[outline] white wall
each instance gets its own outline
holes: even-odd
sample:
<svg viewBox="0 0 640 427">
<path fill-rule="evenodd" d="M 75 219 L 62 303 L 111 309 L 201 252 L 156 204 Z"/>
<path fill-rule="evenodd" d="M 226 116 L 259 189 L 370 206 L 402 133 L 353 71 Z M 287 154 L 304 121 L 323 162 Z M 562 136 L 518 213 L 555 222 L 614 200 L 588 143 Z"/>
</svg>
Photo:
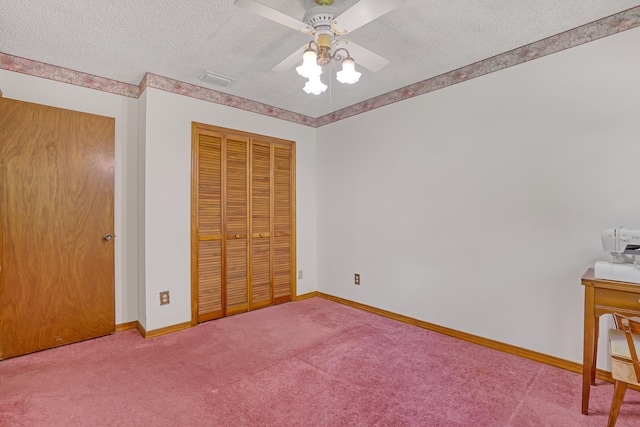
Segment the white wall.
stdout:
<svg viewBox="0 0 640 427">
<path fill-rule="evenodd" d="M 318 173 L 318 290 L 458 330 L 578 362 L 582 362 L 583 292 L 579 277 L 598 259 L 607 259 L 601 248 L 600 235 L 605 229 L 623 225 L 640 227 L 640 187 L 633 177 L 639 169 L 640 143 L 639 97 L 640 83 L 640 28 L 606 38 L 319 128 L 317 137 Z M 361 273 L 361 286 L 353 285 L 353 273 Z M 601 357 L 598 366 L 605 366 L 607 358 Z"/>
<path fill-rule="evenodd" d="M 297 255 L 298 269 L 304 270 L 304 279 L 298 281 L 297 288 L 298 295 L 316 290 L 316 251 L 315 232 L 316 198 L 315 129 L 300 125 L 155 89 L 147 88 L 146 93 L 146 122 L 145 159 L 144 230 L 145 236 L 144 264 L 146 285 L 146 331 L 191 321 L 190 264 L 190 197 L 191 175 L 191 126 L 193 121 L 296 141 Z M 170 291 L 171 304 L 159 306 L 159 295 L 160 291 Z"/>
<path fill-rule="evenodd" d="M 0 87 L 4 97 L 24 101 L 101 115 L 115 118 L 115 249 L 116 324 L 137 320 L 137 244 L 136 170 L 137 108 L 137 100 L 107 93 L 8 71 L 0 69 Z"/>
</svg>

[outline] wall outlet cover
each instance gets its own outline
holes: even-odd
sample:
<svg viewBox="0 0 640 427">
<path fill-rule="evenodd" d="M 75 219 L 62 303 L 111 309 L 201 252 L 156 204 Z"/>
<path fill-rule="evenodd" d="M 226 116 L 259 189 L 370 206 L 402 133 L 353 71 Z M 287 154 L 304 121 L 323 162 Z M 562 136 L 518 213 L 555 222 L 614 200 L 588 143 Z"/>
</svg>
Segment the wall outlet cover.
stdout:
<svg viewBox="0 0 640 427">
<path fill-rule="evenodd" d="M 163 291 L 161 292 L 160 293 L 160 305 L 166 305 L 170 303 L 170 298 L 169 291 Z"/>
</svg>

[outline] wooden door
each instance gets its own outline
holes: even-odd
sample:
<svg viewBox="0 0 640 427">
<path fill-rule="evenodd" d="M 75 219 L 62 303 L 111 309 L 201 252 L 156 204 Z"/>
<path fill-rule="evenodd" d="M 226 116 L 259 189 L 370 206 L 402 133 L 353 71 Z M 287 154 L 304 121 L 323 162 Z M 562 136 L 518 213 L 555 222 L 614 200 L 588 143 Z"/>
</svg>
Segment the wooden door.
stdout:
<svg viewBox="0 0 640 427">
<path fill-rule="evenodd" d="M 114 129 L 114 119 L 7 99 L 0 99 L 0 177 L 1 181 L 0 216 L 2 220 L 0 241 L 0 359 L 6 358 L 112 333 L 115 329 L 114 253 L 113 240 L 105 235 L 113 233 Z"/>
<path fill-rule="evenodd" d="M 225 208 L 223 214 L 225 226 L 225 267 L 226 315 L 234 314 L 248 310 L 249 306 L 248 289 L 248 241 L 249 222 L 248 205 L 249 183 L 249 143 L 248 138 L 225 135 L 225 152 L 226 168 L 224 202 Z"/>
<path fill-rule="evenodd" d="M 274 246 L 273 264 L 274 272 L 273 284 L 274 304 L 290 301 L 294 294 L 292 289 L 295 279 L 295 250 L 293 245 L 295 233 L 295 205 L 293 197 L 295 193 L 294 182 L 294 167 L 293 146 L 274 144 L 274 212 L 273 216 L 274 226 L 273 236 Z"/>
<path fill-rule="evenodd" d="M 251 167 L 251 260 L 250 282 L 251 309 L 261 308 L 272 304 L 272 285 L 273 281 L 272 272 L 272 214 L 271 210 L 272 204 L 272 160 L 272 144 L 254 140 L 252 144 Z"/>
<path fill-rule="evenodd" d="M 192 248 L 192 324 L 288 301 L 295 295 L 295 142 L 261 136 L 197 123 L 192 124 Z"/>
<path fill-rule="evenodd" d="M 222 151 L 223 135 L 212 132 L 194 133 L 195 141 L 193 145 L 195 153 L 196 171 L 194 184 L 195 196 L 193 200 L 192 212 L 197 214 L 194 223 L 196 227 L 193 231 L 193 238 L 197 247 L 197 256 L 192 260 L 196 262 L 192 267 L 197 277 L 196 281 L 197 303 L 194 308 L 197 312 L 197 322 L 202 322 L 224 316 L 226 299 L 223 295 L 223 264 L 224 258 L 222 214 Z"/>
</svg>

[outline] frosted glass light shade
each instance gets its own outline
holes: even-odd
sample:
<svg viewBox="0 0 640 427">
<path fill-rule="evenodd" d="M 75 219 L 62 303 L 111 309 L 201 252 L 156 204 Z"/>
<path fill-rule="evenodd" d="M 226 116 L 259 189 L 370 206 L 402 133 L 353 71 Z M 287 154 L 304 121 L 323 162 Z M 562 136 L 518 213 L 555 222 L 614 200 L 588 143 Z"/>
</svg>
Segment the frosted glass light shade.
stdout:
<svg viewBox="0 0 640 427">
<path fill-rule="evenodd" d="M 355 71 L 355 62 L 350 58 L 346 58 L 343 62 L 341 71 L 337 72 L 336 78 L 340 83 L 353 84 L 359 81 L 361 74 L 360 72 Z"/>
<path fill-rule="evenodd" d="M 318 76 L 322 73 L 322 69 L 317 63 L 317 56 L 315 52 L 310 49 L 306 49 L 303 55 L 303 64 L 295 68 L 298 74 L 306 78 L 310 78 L 314 76 Z"/>
<path fill-rule="evenodd" d="M 307 94 L 311 94 L 318 95 L 322 94 L 327 88 L 327 85 L 323 84 L 320 79 L 319 75 L 315 76 L 311 76 L 308 81 L 305 85 L 303 89 Z"/>
</svg>

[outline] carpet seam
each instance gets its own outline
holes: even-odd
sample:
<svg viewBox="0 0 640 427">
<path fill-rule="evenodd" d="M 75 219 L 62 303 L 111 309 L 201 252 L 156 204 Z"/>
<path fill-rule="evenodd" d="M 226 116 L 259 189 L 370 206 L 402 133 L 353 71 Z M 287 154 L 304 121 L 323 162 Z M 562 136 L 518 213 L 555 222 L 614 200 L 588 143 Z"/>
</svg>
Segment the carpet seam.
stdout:
<svg viewBox="0 0 640 427">
<path fill-rule="evenodd" d="M 530 395 L 534 385 L 537 381 L 543 370 L 543 366 L 540 366 L 537 373 L 535 374 L 522 397 L 516 406 L 513 410 L 507 421 L 506 426 L 510 426 L 513 420 L 516 416 L 519 410 Z"/>
</svg>

